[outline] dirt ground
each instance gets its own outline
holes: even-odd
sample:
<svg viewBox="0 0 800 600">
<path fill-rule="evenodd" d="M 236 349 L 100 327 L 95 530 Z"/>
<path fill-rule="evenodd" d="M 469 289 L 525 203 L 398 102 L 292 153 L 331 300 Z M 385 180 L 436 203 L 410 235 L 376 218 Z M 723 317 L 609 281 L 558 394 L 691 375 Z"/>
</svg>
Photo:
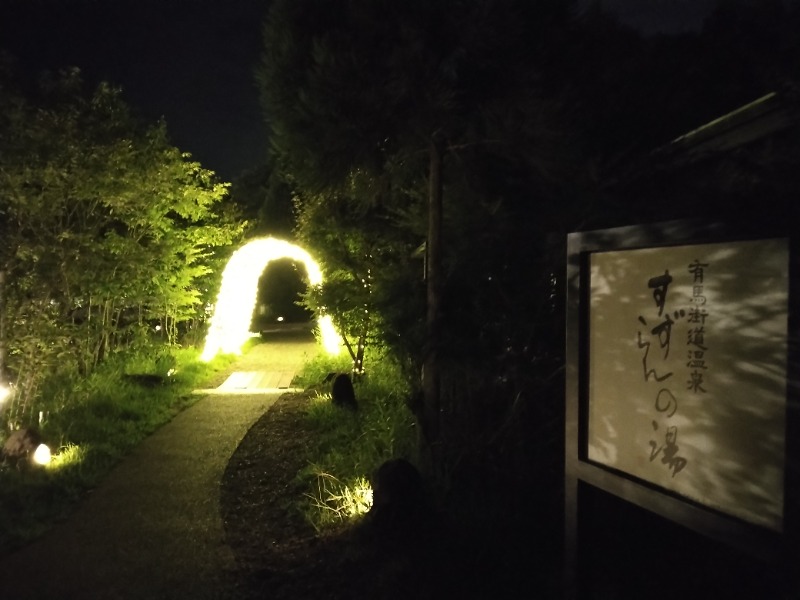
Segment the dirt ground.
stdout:
<svg viewBox="0 0 800 600">
<path fill-rule="evenodd" d="M 304 394 L 287 393 L 280 397 L 247 433 L 228 463 L 221 485 L 221 510 L 227 542 L 235 556 L 238 597 L 281 600 L 396 599 L 557 599 L 562 597 L 561 522 L 552 480 L 532 471 L 503 472 L 504 495 L 487 496 L 486 506 L 498 509 L 480 528 L 475 523 L 478 511 L 445 516 L 432 510 L 424 518 L 399 528 L 378 528 L 369 515 L 357 525 L 319 537 L 294 506 L 305 490 L 295 475 L 306 463 L 306 451 L 312 436 L 303 419 L 310 398 Z M 738 596 L 743 597 L 795 597 L 766 592 L 770 585 L 778 586 L 783 577 L 774 565 L 755 565 L 748 559 L 682 528 L 672 527 L 649 513 L 600 496 L 583 499 L 594 503 L 593 519 L 583 518 L 584 549 L 588 558 L 580 584 L 593 591 L 592 597 L 639 598 L 643 588 L 653 598 Z M 641 540 L 658 540 L 659 549 L 670 552 L 673 570 L 680 562 L 681 578 L 661 577 L 664 562 L 652 561 L 652 554 L 642 550 Z M 486 486 L 487 474 L 476 469 L 469 472 L 471 481 L 492 489 L 503 486 Z"/>
<path fill-rule="evenodd" d="M 358 525 L 319 537 L 293 505 L 304 491 L 295 475 L 305 464 L 304 450 L 310 435 L 301 418 L 309 399 L 302 394 L 285 394 L 250 430 L 229 462 L 222 482 L 221 508 L 227 541 L 236 556 L 241 596 L 247 598 L 268 598 L 276 600 L 378 598 L 382 599 L 469 598 L 522 598 L 531 596 L 507 588 L 499 578 L 502 570 L 493 565 L 490 553 L 458 534 L 435 516 L 399 530 L 379 530 L 367 518 Z"/>
<path fill-rule="evenodd" d="M 540 582 L 553 579 L 550 555 L 557 554 L 547 536 L 529 532 L 511 512 L 483 527 L 481 535 L 472 523 L 430 509 L 411 522 L 387 528 L 368 515 L 358 524 L 319 536 L 295 506 L 306 490 L 296 475 L 308 462 L 306 451 L 312 436 L 303 419 L 310 397 L 307 393 L 286 393 L 250 428 L 229 461 L 221 482 L 220 505 L 226 540 L 235 555 L 239 596 L 243 598 L 269 598 L 275 600 L 332 599 L 418 599 L 437 598 L 484 599 L 556 598 L 553 588 Z M 252 368 L 267 368 L 258 347 L 241 359 L 252 362 Z M 280 355 L 299 351 L 290 339 Z M 277 355 L 271 352 L 269 362 Z"/>
</svg>

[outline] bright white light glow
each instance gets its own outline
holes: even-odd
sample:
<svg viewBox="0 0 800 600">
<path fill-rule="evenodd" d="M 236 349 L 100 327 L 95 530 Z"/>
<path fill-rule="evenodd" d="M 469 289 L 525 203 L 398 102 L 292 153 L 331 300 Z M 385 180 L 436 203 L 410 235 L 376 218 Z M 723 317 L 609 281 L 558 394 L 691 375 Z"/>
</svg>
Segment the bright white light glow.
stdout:
<svg viewBox="0 0 800 600">
<path fill-rule="evenodd" d="M 339 353 L 340 349 L 340 337 L 333 324 L 332 319 L 329 315 L 325 315 L 318 318 L 318 326 L 320 335 L 324 349 L 330 354 L 335 355 Z"/>
<path fill-rule="evenodd" d="M 259 278 L 270 261 L 285 258 L 301 262 L 305 265 L 310 286 L 322 284 L 321 269 L 306 250 L 286 241 L 269 237 L 252 240 L 234 253 L 223 271 L 221 287 L 211 320 L 201 360 L 210 361 L 218 352 L 240 354 L 242 345 L 251 337 L 250 329 L 251 319 L 257 300 Z M 335 355 L 340 349 L 340 339 L 329 317 L 321 316 L 318 320 L 321 340 L 326 351 Z"/>
<path fill-rule="evenodd" d="M 50 462 L 51 458 L 51 452 L 48 446 L 44 444 L 40 444 L 35 451 L 33 455 L 33 461 L 40 465 L 46 465 Z"/>
<path fill-rule="evenodd" d="M 354 490 L 354 493 L 358 499 L 356 513 L 359 514 L 364 514 L 368 512 L 373 505 L 373 491 L 368 482 L 363 478 Z"/>
<path fill-rule="evenodd" d="M 0 384 L 0 405 L 2 405 L 6 399 L 10 396 L 11 392 L 10 388 L 2 384 Z"/>
</svg>

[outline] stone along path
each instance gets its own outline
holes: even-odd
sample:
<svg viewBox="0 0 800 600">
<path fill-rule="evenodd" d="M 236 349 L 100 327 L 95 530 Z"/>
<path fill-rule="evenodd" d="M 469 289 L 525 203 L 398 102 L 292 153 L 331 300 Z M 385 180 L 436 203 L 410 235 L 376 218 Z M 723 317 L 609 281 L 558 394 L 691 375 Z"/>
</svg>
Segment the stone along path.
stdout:
<svg viewBox="0 0 800 600">
<path fill-rule="evenodd" d="M 0 561 L 0 598 L 84 599 L 235 598 L 234 557 L 226 543 L 219 511 L 219 484 L 227 462 L 252 424 L 270 407 L 284 390 L 255 393 L 240 389 L 235 393 L 206 395 L 143 442 L 129 457 L 119 464 L 69 519 L 39 540 Z M 257 345 L 233 366 L 240 372 L 291 372 L 317 351 L 314 342 L 305 338 Z"/>
</svg>

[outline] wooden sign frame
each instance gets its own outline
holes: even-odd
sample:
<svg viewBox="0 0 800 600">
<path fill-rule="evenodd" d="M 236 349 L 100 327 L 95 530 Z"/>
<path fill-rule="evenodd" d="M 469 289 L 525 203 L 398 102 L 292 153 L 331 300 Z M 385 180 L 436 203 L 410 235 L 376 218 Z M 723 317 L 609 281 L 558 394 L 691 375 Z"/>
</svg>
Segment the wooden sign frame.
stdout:
<svg viewBox="0 0 800 600">
<path fill-rule="evenodd" d="M 799 556 L 800 482 L 800 387 L 797 380 L 800 369 L 800 327 L 798 305 L 800 297 L 800 265 L 797 234 L 789 230 L 790 225 L 769 228 L 747 225 L 715 224 L 681 221 L 575 233 L 568 235 L 567 257 L 566 407 L 565 420 L 565 596 L 572 599 L 578 596 L 579 565 L 578 561 L 579 527 L 579 486 L 590 486 L 727 545 L 758 560 L 782 565 L 786 589 L 800 589 L 795 562 Z M 776 529 L 757 525 L 615 468 L 589 459 L 589 379 L 590 265 L 592 255 L 605 252 L 777 239 L 787 239 L 789 268 L 786 349 L 786 380 L 785 446 L 783 466 L 783 511 L 781 527 Z"/>
</svg>

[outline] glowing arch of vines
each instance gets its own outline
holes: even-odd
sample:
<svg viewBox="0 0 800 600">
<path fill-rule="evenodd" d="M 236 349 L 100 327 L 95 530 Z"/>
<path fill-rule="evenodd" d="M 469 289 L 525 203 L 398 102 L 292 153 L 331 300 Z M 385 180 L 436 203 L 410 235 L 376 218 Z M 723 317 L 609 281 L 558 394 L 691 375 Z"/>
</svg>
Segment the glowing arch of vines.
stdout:
<svg viewBox="0 0 800 600">
<path fill-rule="evenodd" d="M 251 319 L 257 300 L 259 279 L 267 264 L 273 260 L 287 258 L 305 263 L 310 286 L 322 284 L 322 274 L 320 268 L 307 251 L 291 243 L 271 237 L 252 240 L 236 251 L 228 262 L 223 272 L 221 287 L 214 310 L 201 359 L 205 361 L 211 360 L 218 352 L 239 354 L 242 346 L 251 336 L 250 330 Z M 340 350 L 340 339 L 329 316 L 318 317 L 320 337 L 324 348 L 335 355 Z"/>
</svg>

